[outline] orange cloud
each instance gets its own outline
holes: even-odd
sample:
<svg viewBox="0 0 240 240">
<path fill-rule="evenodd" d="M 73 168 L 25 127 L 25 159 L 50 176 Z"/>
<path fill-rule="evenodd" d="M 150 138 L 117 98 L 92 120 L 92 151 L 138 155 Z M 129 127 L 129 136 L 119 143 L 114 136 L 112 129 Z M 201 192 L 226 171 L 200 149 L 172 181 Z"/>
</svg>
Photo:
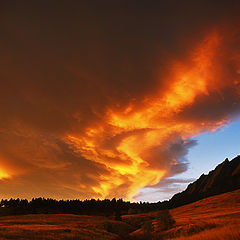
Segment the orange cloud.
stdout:
<svg viewBox="0 0 240 240">
<path fill-rule="evenodd" d="M 0 79 L 1 83 L 0 94 L 0 191 L 3 197 L 25 197 L 30 198 L 39 196 L 61 198 L 104 198 L 121 197 L 127 199 L 133 199 L 141 188 L 158 184 L 160 180 L 187 170 L 188 162 L 185 158 L 189 148 L 197 143 L 191 138 L 205 131 L 213 131 L 234 120 L 239 115 L 240 91 L 239 11 L 239 4 L 230 0 L 227 4 L 220 1 L 188 1 L 157 1 L 153 4 L 143 0 L 136 5 L 132 3 L 95 3 L 94 6 L 88 3 L 51 2 L 46 6 L 35 1 L 23 7 L 22 3 L 3 3 L 0 9 L 1 15 L 0 27 L 2 31 L 0 40 L 1 64 Z"/>
<path fill-rule="evenodd" d="M 174 62 L 170 67 L 170 72 L 166 77 L 169 84 L 163 92 L 161 89 L 152 95 L 146 96 L 139 102 L 131 103 L 124 109 L 120 111 L 116 111 L 109 108 L 103 122 L 99 124 L 96 128 L 89 126 L 87 130 L 83 136 L 77 137 L 73 135 L 68 135 L 67 140 L 77 153 L 92 161 L 106 165 L 112 173 L 107 178 L 103 177 L 100 181 L 102 182 L 98 188 L 94 187 L 94 191 L 100 193 L 103 198 L 115 195 L 114 189 L 123 184 L 122 176 L 124 176 L 129 184 L 128 190 L 124 195 L 125 198 L 132 199 L 139 189 L 143 187 L 156 184 L 164 177 L 171 175 L 171 169 L 174 165 L 178 165 L 178 158 L 186 152 L 176 152 L 171 155 L 169 151 L 175 151 L 171 147 L 175 145 L 180 141 L 183 146 L 188 144 L 188 139 L 204 131 L 214 131 L 221 127 L 229 121 L 228 117 L 223 115 L 220 119 L 214 120 L 208 119 L 207 121 L 200 118 L 195 122 L 191 122 L 186 119 L 179 121 L 177 116 L 182 114 L 187 106 L 194 106 L 195 101 L 199 96 L 208 99 L 210 92 L 215 91 L 224 91 L 218 83 L 217 76 L 219 65 L 216 60 L 221 54 L 221 48 L 223 44 L 223 40 L 219 33 L 215 31 L 203 39 L 187 59 L 181 62 Z M 158 161 L 166 164 L 157 164 Z"/>
</svg>

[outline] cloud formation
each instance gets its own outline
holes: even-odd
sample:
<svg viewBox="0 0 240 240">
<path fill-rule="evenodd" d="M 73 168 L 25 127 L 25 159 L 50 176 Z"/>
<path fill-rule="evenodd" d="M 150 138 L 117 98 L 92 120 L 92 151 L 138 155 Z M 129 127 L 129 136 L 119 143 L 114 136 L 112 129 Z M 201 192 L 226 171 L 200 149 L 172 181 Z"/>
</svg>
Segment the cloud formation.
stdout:
<svg viewBox="0 0 240 240">
<path fill-rule="evenodd" d="M 0 94 L 0 188 L 2 197 L 27 197 L 42 196 L 60 198 L 103 198 L 120 197 L 131 200 L 141 188 L 158 184 L 160 180 L 170 177 L 187 169 L 187 161 L 185 157 L 189 148 L 196 143 L 190 138 L 205 131 L 213 131 L 228 123 L 238 116 L 240 100 L 240 39 L 238 11 L 240 7 L 238 1 L 191 1 L 169 1 L 165 3 L 150 1 L 115 1 L 70 3 L 66 1 L 33 1 L 1 3 L 0 26 L 2 36 L 0 40 L 1 64 L 0 79 L 1 83 Z"/>
</svg>

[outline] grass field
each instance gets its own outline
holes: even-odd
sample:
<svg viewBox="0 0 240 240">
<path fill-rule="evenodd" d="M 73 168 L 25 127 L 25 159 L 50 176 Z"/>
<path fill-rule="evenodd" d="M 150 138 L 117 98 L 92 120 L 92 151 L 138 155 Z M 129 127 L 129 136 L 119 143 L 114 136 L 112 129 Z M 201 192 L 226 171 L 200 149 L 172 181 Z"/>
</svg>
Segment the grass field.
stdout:
<svg viewBox="0 0 240 240">
<path fill-rule="evenodd" d="M 105 217 L 88 216 L 65 214 L 47 214 L 25 215 L 0 217 L 0 239 L 11 239 L 38 240 L 42 239 L 51 240 L 69 239 L 94 240 L 125 240 L 129 239 L 140 240 L 159 240 L 164 239 L 187 240 L 240 240 L 240 190 L 212 197 L 174 209 L 170 210 L 170 215 L 168 211 L 161 211 L 142 214 L 126 215 L 122 217 L 123 221 L 115 221 Z"/>
<path fill-rule="evenodd" d="M 240 189 L 235 191 L 219 195 L 204 199 L 194 203 L 190 204 L 171 210 L 170 212 L 175 220 L 176 222 L 176 226 L 165 233 L 165 238 L 169 239 L 184 240 L 198 240 L 203 239 L 210 240 L 240 240 Z"/>
<path fill-rule="evenodd" d="M 130 226 L 123 222 L 119 222 L 113 221 L 103 217 L 80 216 L 76 215 L 65 214 L 37 214 L 35 215 L 9 216 L 0 218 L 0 239 L 32 239 L 36 240 L 45 239 L 51 240 L 66 239 L 99 240 L 113 240 L 117 239 L 124 234 L 126 234 L 133 230 Z"/>
</svg>

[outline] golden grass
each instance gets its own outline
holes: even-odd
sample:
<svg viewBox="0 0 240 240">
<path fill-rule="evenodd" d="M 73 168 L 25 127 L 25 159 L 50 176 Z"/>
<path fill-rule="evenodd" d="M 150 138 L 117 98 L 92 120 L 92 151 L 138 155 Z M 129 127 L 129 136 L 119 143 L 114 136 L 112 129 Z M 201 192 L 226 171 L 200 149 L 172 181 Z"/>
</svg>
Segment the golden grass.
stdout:
<svg viewBox="0 0 240 240">
<path fill-rule="evenodd" d="M 174 239 L 177 240 L 239 240 L 240 238 L 240 224 L 233 226 L 224 226 L 218 227 L 214 229 L 208 230 L 203 231 L 195 235 L 177 238 Z"/>
<path fill-rule="evenodd" d="M 129 239 L 134 240 L 160 240 L 164 239 L 187 240 L 240 240 L 240 189 L 236 191 L 211 197 L 194 203 L 170 210 L 172 216 L 176 222 L 174 223 L 167 211 L 158 211 L 149 213 L 129 215 L 122 216 L 123 221 L 115 221 L 109 218 L 104 217 L 64 214 L 41 214 L 29 215 L 7 216 L 0 217 L 0 240 L 14 239 L 25 240 L 59 240 L 63 239 L 68 240 L 118 240 L 120 239 L 125 240 Z"/>
<path fill-rule="evenodd" d="M 133 229 L 125 223 L 113 221 L 108 219 L 104 217 L 82 216 L 73 215 L 67 214 L 37 214 L 35 215 L 28 215 L 16 216 L 0 217 L 0 239 L 25 239 L 44 240 L 42 239 L 51 240 L 67 239 L 96 240 L 115 240 L 119 239 L 119 234 L 123 233 L 126 234 Z"/>
<path fill-rule="evenodd" d="M 230 240 L 240 240 L 240 189 L 235 191 L 219 195 L 204 199 L 194 203 L 190 204 L 174 209 L 170 211 L 173 217 L 176 221 L 176 226 L 169 230 L 164 232 L 165 239 L 188 240 Z"/>
<path fill-rule="evenodd" d="M 124 216 L 123 220 L 137 227 L 138 229 L 131 233 L 132 239 L 153 240 L 167 239 L 184 240 L 240 240 L 240 190 L 235 191 L 207 198 L 169 211 L 176 222 L 174 225 L 170 223 L 169 229 L 165 230 L 162 224 L 163 222 L 168 223 L 169 216 L 161 215 L 161 212 L 155 212 L 143 214 L 139 214 Z M 162 217 L 165 216 L 165 219 Z"/>
<path fill-rule="evenodd" d="M 168 210 L 163 210 L 161 211 L 157 211 L 149 213 L 131 215 L 123 216 L 123 221 L 127 222 L 128 224 L 133 226 L 137 229 L 131 233 L 130 234 L 131 239 L 135 240 L 140 240 L 140 239 L 144 240 L 149 239 L 153 239 L 153 238 L 164 230 L 168 229 L 173 226 L 175 222 L 174 221 L 170 215 Z"/>
</svg>

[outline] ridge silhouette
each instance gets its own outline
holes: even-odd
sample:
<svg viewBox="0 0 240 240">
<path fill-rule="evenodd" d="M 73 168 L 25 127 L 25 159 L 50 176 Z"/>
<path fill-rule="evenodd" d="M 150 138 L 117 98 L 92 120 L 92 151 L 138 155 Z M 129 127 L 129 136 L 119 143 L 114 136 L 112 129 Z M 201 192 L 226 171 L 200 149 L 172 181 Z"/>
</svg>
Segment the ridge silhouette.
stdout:
<svg viewBox="0 0 240 240">
<path fill-rule="evenodd" d="M 207 175 L 203 174 L 194 182 L 188 185 L 188 187 L 183 191 L 174 195 L 167 203 L 168 208 L 173 208 L 184 205 L 189 203 L 194 202 L 207 197 L 220 194 L 227 192 L 236 190 L 240 188 L 240 157 L 239 155 L 230 161 L 227 158 L 221 163 L 213 170 L 208 173 Z"/>
</svg>

